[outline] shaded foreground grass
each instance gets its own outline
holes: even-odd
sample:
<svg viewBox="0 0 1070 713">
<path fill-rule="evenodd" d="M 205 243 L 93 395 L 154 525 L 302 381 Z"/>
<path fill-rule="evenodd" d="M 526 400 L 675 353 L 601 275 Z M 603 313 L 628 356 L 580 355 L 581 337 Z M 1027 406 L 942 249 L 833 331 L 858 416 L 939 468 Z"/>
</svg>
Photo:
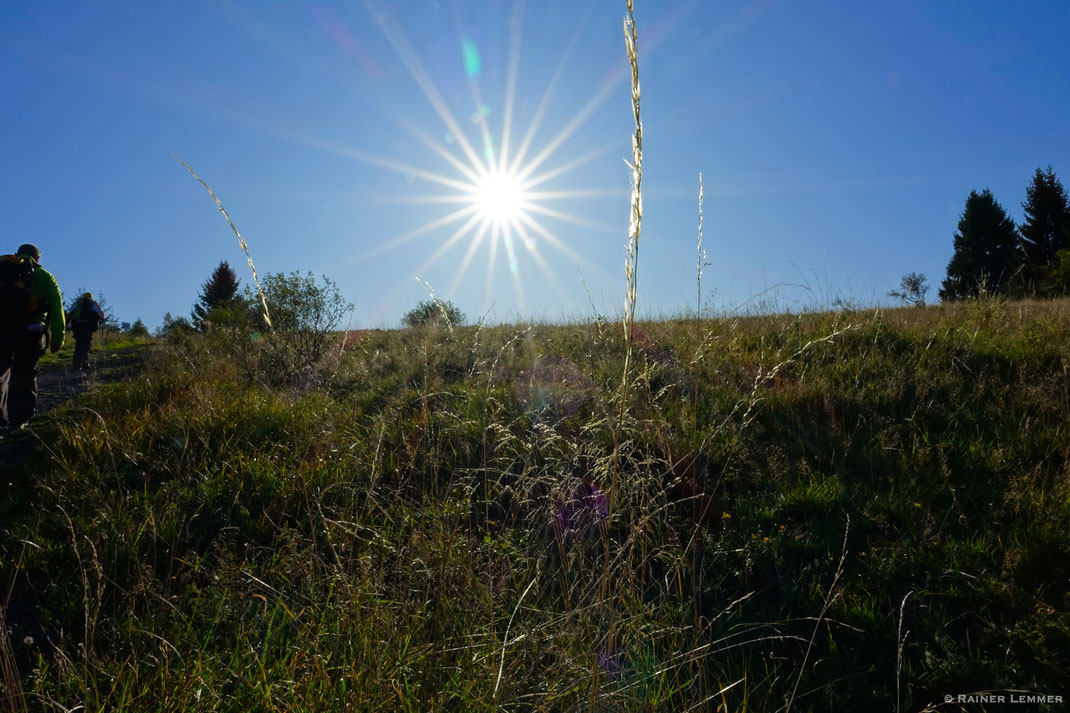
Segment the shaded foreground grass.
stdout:
<svg viewBox="0 0 1070 713">
<path fill-rule="evenodd" d="M 193 337 L 158 348 L 140 377 L 102 388 L 58 410 L 38 457 L 14 472 L 2 512 L 0 586 L 14 585 L 6 616 L 30 704 L 92 710 L 692 710 L 763 711 L 790 710 L 946 709 L 944 695 L 1010 688 L 1065 696 L 1070 659 L 1070 303 L 978 301 L 925 309 L 638 324 L 615 492 L 609 493 L 625 346 L 618 327 L 602 324 L 365 333 L 315 387 L 280 392 L 242 381 L 223 339 Z"/>
</svg>

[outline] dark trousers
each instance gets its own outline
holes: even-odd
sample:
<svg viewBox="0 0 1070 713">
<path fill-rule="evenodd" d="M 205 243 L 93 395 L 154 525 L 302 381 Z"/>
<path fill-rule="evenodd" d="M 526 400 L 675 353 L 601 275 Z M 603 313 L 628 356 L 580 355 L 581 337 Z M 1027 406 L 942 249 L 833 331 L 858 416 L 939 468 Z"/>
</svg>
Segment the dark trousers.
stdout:
<svg viewBox="0 0 1070 713">
<path fill-rule="evenodd" d="M 89 353 L 92 341 L 94 330 L 82 326 L 76 323 L 73 327 L 72 331 L 75 341 L 75 346 L 73 360 L 73 364 L 74 368 L 89 367 Z"/>
<path fill-rule="evenodd" d="M 31 331 L 23 327 L 9 328 L 3 326 L 0 330 L 0 426 L 6 425 L 16 427 L 30 420 L 35 408 L 37 397 L 38 360 L 47 352 L 48 336 L 46 331 Z"/>
</svg>

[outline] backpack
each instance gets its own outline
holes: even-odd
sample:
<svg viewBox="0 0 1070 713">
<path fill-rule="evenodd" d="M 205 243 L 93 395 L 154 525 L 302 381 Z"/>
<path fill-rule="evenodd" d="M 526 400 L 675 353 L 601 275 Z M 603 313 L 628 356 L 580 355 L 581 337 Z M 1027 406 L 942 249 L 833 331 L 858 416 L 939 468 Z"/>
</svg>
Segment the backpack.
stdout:
<svg viewBox="0 0 1070 713">
<path fill-rule="evenodd" d="M 75 310 L 74 320 L 84 324 L 89 327 L 90 331 L 96 331 L 100 320 L 99 316 L 94 309 L 95 301 L 91 299 L 80 298 Z"/>
<path fill-rule="evenodd" d="M 7 324 L 28 324 L 40 317 L 41 309 L 39 300 L 33 289 L 33 273 L 35 266 L 32 260 L 13 255 L 0 256 L 0 320 Z"/>
</svg>

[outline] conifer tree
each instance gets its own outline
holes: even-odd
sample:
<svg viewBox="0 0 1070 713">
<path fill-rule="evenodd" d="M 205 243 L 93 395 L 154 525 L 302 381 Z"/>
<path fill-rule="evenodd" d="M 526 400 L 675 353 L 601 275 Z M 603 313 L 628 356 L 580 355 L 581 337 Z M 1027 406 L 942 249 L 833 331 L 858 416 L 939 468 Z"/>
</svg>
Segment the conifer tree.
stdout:
<svg viewBox="0 0 1070 713">
<path fill-rule="evenodd" d="M 971 191 L 958 224 L 958 230 L 954 237 L 954 252 L 947 268 L 947 275 L 939 292 L 942 300 L 960 299 L 982 293 L 1004 293 L 1012 276 L 1022 268 L 1024 257 L 1014 223 L 986 188 L 981 194 Z"/>
<path fill-rule="evenodd" d="M 1026 201 L 1022 204 L 1025 219 L 1020 228 L 1027 259 L 1027 280 L 1034 285 L 1041 283 L 1045 275 L 1057 262 L 1057 252 L 1070 247 L 1070 203 L 1064 188 L 1049 165 L 1046 171 L 1036 169 L 1032 182 L 1027 188 Z"/>
<path fill-rule="evenodd" d="M 223 259 L 203 285 L 191 313 L 193 325 L 199 330 L 204 331 L 206 327 L 206 320 L 211 312 L 216 309 L 229 307 L 233 304 L 238 293 L 239 283 L 238 277 L 227 261 Z"/>
</svg>

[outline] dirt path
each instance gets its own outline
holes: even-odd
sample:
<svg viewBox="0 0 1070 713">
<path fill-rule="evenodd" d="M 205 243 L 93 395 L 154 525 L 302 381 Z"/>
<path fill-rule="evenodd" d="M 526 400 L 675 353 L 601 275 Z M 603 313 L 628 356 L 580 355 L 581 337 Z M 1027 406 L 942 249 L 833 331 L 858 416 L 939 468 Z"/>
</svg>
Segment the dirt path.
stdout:
<svg viewBox="0 0 1070 713">
<path fill-rule="evenodd" d="M 41 365 L 38 377 L 38 399 L 34 416 L 26 428 L 0 440 L 0 473 L 14 468 L 33 452 L 41 426 L 47 422 L 49 412 L 85 392 L 103 384 L 123 380 L 136 372 L 151 349 L 152 345 L 137 345 L 122 348 L 93 350 L 90 360 L 95 369 L 87 373 L 80 372 L 72 368 L 69 360 L 47 362 Z"/>
<path fill-rule="evenodd" d="M 71 368 L 69 350 L 41 365 L 38 377 L 38 401 L 34 416 L 26 428 L 0 439 L 0 521 L 5 529 L 35 503 L 34 469 L 36 456 L 47 452 L 53 428 L 50 423 L 50 412 L 82 394 L 105 384 L 127 379 L 137 374 L 154 345 L 142 344 L 132 346 L 92 350 L 90 358 L 95 370 L 85 374 Z M 13 664 L 26 681 L 32 670 L 36 653 L 50 650 L 47 629 L 41 614 L 41 592 L 48 592 L 48 582 L 40 582 L 36 590 L 18 575 L 17 568 L 6 597 L 0 592 L 0 623 L 7 626 L 7 631 L 0 625 L 1 646 L 15 642 L 14 652 L 9 647 L 7 663 Z M 16 545 L 7 539 L 4 555 L 14 557 L 18 550 Z M 36 647 L 17 644 L 26 638 L 39 642 Z M 0 695 L 5 686 L 0 681 Z M 0 709 L 10 710 L 1 704 Z"/>
<path fill-rule="evenodd" d="M 102 383 L 109 383 L 121 380 L 132 374 L 143 361 L 150 346 L 145 344 L 123 348 L 102 350 L 93 353 L 90 361 L 94 368 L 91 372 L 81 372 L 72 368 L 69 362 L 42 364 L 38 378 L 38 401 L 35 415 L 39 417 L 84 392 Z"/>
</svg>

